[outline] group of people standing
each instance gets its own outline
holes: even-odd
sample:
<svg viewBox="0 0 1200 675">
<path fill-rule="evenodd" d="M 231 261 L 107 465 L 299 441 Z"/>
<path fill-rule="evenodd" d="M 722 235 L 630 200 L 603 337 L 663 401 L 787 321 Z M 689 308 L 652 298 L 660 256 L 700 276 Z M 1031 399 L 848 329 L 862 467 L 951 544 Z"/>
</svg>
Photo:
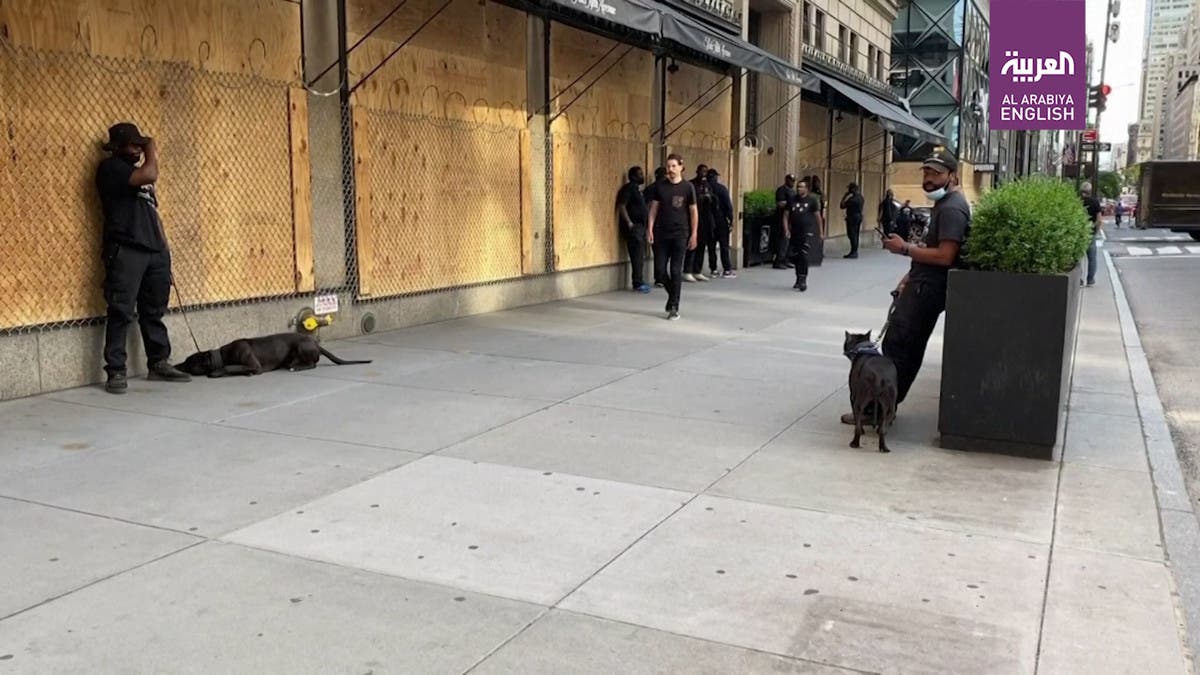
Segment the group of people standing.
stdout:
<svg viewBox="0 0 1200 675">
<path fill-rule="evenodd" d="M 654 286 L 666 288 L 668 295 L 666 309 L 668 321 L 679 319 L 679 302 L 683 282 L 706 282 L 713 278 L 736 278 L 731 258 L 730 243 L 734 212 L 729 190 L 720 180 L 719 170 L 700 164 L 692 181 L 683 180 L 683 157 L 672 153 L 667 159 L 666 166 L 656 169 L 654 182 L 647 186 L 643 167 L 637 166 L 628 169 L 627 180 L 617 194 L 616 209 L 620 230 L 629 252 L 633 289 L 648 294 L 651 289 L 645 278 L 645 259 L 647 246 L 654 248 Z M 706 253 L 709 275 L 704 274 Z"/>
</svg>

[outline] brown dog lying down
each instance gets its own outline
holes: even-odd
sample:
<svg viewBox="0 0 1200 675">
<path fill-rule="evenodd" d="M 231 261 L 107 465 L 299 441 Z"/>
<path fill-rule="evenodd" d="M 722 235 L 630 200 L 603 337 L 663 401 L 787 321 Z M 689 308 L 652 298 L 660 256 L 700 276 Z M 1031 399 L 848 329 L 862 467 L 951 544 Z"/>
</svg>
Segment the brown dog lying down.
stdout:
<svg viewBox="0 0 1200 675">
<path fill-rule="evenodd" d="M 852 334 L 847 331 L 844 344 L 844 353 L 852 362 L 849 378 L 849 387 L 852 411 L 856 431 L 849 447 L 859 448 L 861 436 L 864 430 L 864 422 L 871 421 L 879 436 L 879 452 L 884 453 L 890 452 L 886 444 L 886 434 L 896 415 L 898 392 L 898 376 L 896 368 L 891 359 L 881 354 L 870 338 L 870 332 L 863 334 Z"/>
<path fill-rule="evenodd" d="M 313 336 L 297 333 L 281 333 L 263 337 L 236 340 L 217 349 L 197 353 L 188 357 L 178 368 L 187 373 L 198 376 L 221 377 L 228 375 L 254 375 L 284 368 L 294 371 L 315 368 L 322 355 L 337 365 L 368 364 L 370 360 L 343 360 L 320 346 Z"/>
</svg>

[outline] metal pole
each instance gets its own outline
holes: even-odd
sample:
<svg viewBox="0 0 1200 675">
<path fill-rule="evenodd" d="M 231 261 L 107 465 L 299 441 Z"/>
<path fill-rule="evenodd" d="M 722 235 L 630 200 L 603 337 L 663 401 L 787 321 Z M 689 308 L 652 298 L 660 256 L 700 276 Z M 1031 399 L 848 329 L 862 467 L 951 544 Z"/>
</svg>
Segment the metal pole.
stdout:
<svg viewBox="0 0 1200 675">
<path fill-rule="evenodd" d="M 1112 0 L 1108 0 L 1106 11 L 1106 22 L 1103 43 L 1099 85 L 1104 86 L 1108 47 L 1110 39 L 1112 12 Z M 1099 133 L 1101 121 L 1102 110 L 1097 107 L 1095 127 L 1097 131 L 1097 141 L 1093 153 L 1093 170 L 1092 175 L 1094 196 L 1099 189 L 1099 144 L 1101 140 Z"/>
</svg>

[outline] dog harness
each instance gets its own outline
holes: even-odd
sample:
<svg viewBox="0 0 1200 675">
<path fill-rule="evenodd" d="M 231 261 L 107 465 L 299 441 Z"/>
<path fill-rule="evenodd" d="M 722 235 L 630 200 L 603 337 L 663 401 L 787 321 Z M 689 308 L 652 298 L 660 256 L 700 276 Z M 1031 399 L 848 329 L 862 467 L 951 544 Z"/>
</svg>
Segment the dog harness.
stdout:
<svg viewBox="0 0 1200 675">
<path fill-rule="evenodd" d="M 883 355 L 878 344 L 871 342 L 864 342 L 857 345 L 853 352 L 853 357 L 862 356 L 881 356 Z"/>
</svg>

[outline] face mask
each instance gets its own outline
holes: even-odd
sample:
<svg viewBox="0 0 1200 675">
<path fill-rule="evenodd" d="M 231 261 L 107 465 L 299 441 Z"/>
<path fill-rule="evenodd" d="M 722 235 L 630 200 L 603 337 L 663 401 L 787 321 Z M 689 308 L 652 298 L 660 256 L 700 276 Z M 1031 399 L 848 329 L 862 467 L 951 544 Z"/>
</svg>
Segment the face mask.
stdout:
<svg viewBox="0 0 1200 675">
<path fill-rule="evenodd" d="M 925 193 L 928 199 L 932 201 L 936 202 L 943 198 L 947 195 L 947 189 L 943 187 L 931 192 L 927 191 Z"/>
</svg>

